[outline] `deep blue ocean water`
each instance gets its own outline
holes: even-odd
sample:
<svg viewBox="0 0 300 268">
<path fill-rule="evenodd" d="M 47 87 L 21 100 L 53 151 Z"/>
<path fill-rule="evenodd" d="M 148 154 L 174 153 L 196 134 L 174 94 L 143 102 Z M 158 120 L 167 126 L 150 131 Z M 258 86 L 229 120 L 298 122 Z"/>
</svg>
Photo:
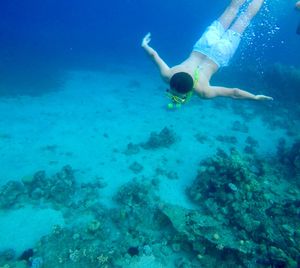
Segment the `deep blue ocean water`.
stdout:
<svg viewBox="0 0 300 268">
<path fill-rule="evenodd" d="M 191 50 L 193 44 L 209 24 L 218 17 L 227 5 L 227 1 L 220 1 L 210 4 L 205 1 L 143 1 L 131 0 L 102 1 L 90 0 L 83 2 L 78 0 L 72 1 L 57 1 L 53 0 L 37 1 L 32 0 L 24 2 L 3 0 L 0 5 L 0 54 L 1 58 L 0 69 L 4 80 L 8 80 L 8 84 L 13 82 L 9 78 L 19 76 L 24 80 L 24 68 L 30 77 L 36 72 L 41 74 L 55 72 L 60 69 L 83 69 L 98 68 L 113 63 L 125 63 L 146 65 L 143 52 L 140 48 L 141 39 L 148 31 L 152 33 L 152 44 L 171 65 L 179 62 L 185 58 Z M 287 63 L 299 66 L 300 54 L 297 50 L 300 43 L 300 36 L 295 34 L 297 24 L 300 19 L 300 12 L 296 12 L 293 7 L 293 1 L 275 1 L 268 0 L 264 10 L 254 20 L 256 37 L 250 37 L 254 44 L 242 43 L 242 48 L 247 58 L 241 64 L 246 65 L 258 59 L 264 64 L 276 62 Z"/>
</svg>

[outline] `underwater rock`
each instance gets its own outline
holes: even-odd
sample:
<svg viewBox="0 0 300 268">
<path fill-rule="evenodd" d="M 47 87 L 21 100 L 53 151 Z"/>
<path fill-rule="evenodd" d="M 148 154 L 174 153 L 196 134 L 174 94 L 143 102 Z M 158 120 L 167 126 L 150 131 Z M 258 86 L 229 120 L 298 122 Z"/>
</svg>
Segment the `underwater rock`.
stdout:
<svg viewBox="0 0 300 268">
<path fill-rule="evenodd" d="M 69 166 L 65 166 L 57 173 L 50 177 L 46 175 L 45 171 L 38 171 L 32 176 L 28 176 L 22 179 L 22 182 L 14 181 L 10 181 L 8 182 L 0 188 L 0 208 L 7 209 L 14 207 L 18 207 L 26 203 L 30 204 L 47 203 L 52 203 L 52 205 L 67 206 L 75 205 L 75 192 L 77 192 L 76 202 L 78 203 L 87 201 L 89 199 L 97 200 L 99 193 L 99 189 L 104 188 L 106 185 L 102 178 L 96 178 L 93 183 L 84 183 L 80 185 L 77 185 L 75 178 L 73 169 Z"/>
<path fill-rule="evenodd" d="M 173 171 L 168 171 L 161 168 L 156 168 L 155 172 L 157 176 L 164 176 L 171 180 L 175 180 L 179 179 L 179 176 L 177 172 Z"/>
<path fill-rule="evenodd" d="M 88 232 L 92 233 L 96 233 L 101 227 L 101 223 L 97 220 L 94 220 L 90 222 L 87 227 Z"/>
<path fill-rule="evenodd" d="M 6 261 L 13 260 L 15 258 L 16 252 L 12 249 L 7 249 L 7 250 L 0 252 L 0 259 L 2 258 Z"/>
<path fill-rule="evenodd" d="M 233 150 L 229 155 L 220 150 L 217 155 L 202 162 L 198 175 L 192 185 L 187 190 L 188 193 L 192 200 L 200 206 L 202 211 L 201 217 L 207 216 L 211 217 L 209 221 L 211 225 L 214 221 L 214 231 L 219 234 L 226 232 L 228 238 L 222 241 L 222 243 L 217 245 L 218 249 L 229 249 L 234 251 L 234 255 L 239 259 L 244 254 L 255 257 L 252 253 L 259 250 L 261 241 L 269 247 L 273 246 L 271 259 L 273 263 L 295 263 L 300 247 L 296 242 L 295 232 L 300 226 L 300 222 L 296 219 L 300 216 L 300 212 L 297 200 L 282 199 L 282 195 L 278 192 L 278 201 L 273 197 L 271 201 L 269 196 L 272 192 L 270 184 L 267 189 L 263 183 L 263 176 L 270 176 L 262 170 L 262 160 L 245 157 Z M 204 234 L 198 231 L 200 219 L 192 221 L 186 217 L 194 217 L 196 211 L 186 212 L 181 210 L 181 215 L 174 215 L 178 212 L 178 208 L 172 208 L 167 214 L 174 226 L 179 232 L 185 234 L 191 241 L 195 235 L 197 240 L 205 238 L 209 242 L 213 243 L 206 234 L 211 232 L 206 230 Z M 241 245 L 228 243 L 228 239 L 232 241 L 247 241 L 239 244 Z M 270 252 L 266 252 L 260 256 L 264 256 L 269 262 Z M 180 220 L 180 224 L 175 222 Z M 206 227 L 211 227 L 208 223 Z M 217 240 L 221 237 L 224 235 L 220 235 Z"/>
<path fill-rule="evenodd" d="M 30 175 L 22 177 L 22 181 L 24 185 L 29 185 L 33 183 L 34 177 L 35 176 Z"/>
<path fill-rule="evenodd" d="M 107 184 L 102 177 L 97 177 L 91 182 L 85 183 L 81 183 L 78 188 L 75 189 L 75 193 L 72 197 L 72 206 L 77 207 L 88 208 L 92 209 L 94 213 L 101 214 L 103 211 L 103 207 L 100 203 L 99 205 L 100 190 L 106 187 L 108 185 Z M 74 199 L 73 201 L 74 197 L 76 197 L 75 200 Z"/>
<path fill-rule="evenodd" d="M 245 123 L 241 123 L 240 121 L 234 121 L 232 125 L 232 128 L 230 128 L 234 131 L 236 131 L 244 133 L 248 133 L 249 131 L 249 129 Z"/>
<path fill-rule="evenodd" d="M 49 188 L 57 185 L 57 181 L 66 181 L 72 190 L 67 200 L 75 201 L 76 206 L 62 200 L 58 207 L 63 209 L 70 225 L 59 228 L 55 227 L 52 233 L 42 238 L 35 248 L 33 256 L 41 256 L 42 266 L 38 263 L 30 268 L 43 268 L 64 267 L 68 268 L 93 267 L 134 267 L 135 263 L 146 265 L 145 257 L 156 261 L 151 263 L 165 263 L 178 267 L 251 267 L 261 267 L 261 265 L 294 267 L 300 252 L 299 243 L 300 235 L 299 210 L 300 204 L 299 197 L 291 198 L 285 193 L 273 193 L 272 183 L 266 184 L 265 178 L 273 178 L 265 169 L 268 160 L 246 155 L 233 150 L 229 153 L 219 150 L 215 157 L 210 157 L 201 162 L 197 176 L 186 192 L 197 208 L 189 209 L 162 202 L 157 195 L 158 185 L 157 181 L 150 178 L 135 179 L 121 186 L 114 198 L 116 202 L 114 208 L 109 209 L 94 200 L 93 190 L 97 191 L 103 183 L 102 178 L 90 183 L 79 184 L 75 182 L 74 172 L 68 168 L 59 175 L 48 177 L 43 172 L 36 175 L 36 188 L 33 180 L 23 184 L 27 192 L 30 188 L 32 198 L 43 191 L 43 199 L 47 197 L 46 201 L 58 205 L 57 200 L 50 195 Z M 167 176 L 168 171 L 157 169 L 157 175 Z M 62 184 L 62 193 L 66 186 Z M 32 257 L 32 263 L 37 258 Z M 92 201 L 92 205 L 85 204 Z M 85 222 L 79 219 L 85 218 Z M 153 267 L 165 267 L 162 265 Z"/>
<path fill-rule="evenodd" d="M 120 204 L 122 204 L 132 206 L 139 206 L 155 204 L 157 202 L 154 202 L 156 198 L 155 193 L 154 195 L 156 186 L 151 183 L 151 181 L 139 181 L 135 179 L 125 184 L 120 187 L 117 193 L 114 197 L 114 200 Z"/>
<path fill-rule="evenodd" d="M 208 140 L 209 139 L 206 134 L 198 133 L 197 132 L 194 136 L 197 141 L 202 144 L 206 143 Z"/>
<path fill-rule="evenodd" d="M 74 174 L 74 172 L 70 166 L 64 166 L 61 171 L 57 173 L 49 180 L 50 184 L 48 189 L 45 189 L 49 192 L 49 196 L 48 198 L 59 204 L 69 205 L 76 190 L 76 184 Z"/>
<path fill-rule="evenodd" d="M 129 247 L 127 251 L 130 256 L 135 256 L 139 255 L 139 248 L 137 247 Z"/>
<path fill-rule="evenodd" d="M 152 254 L 152 248 L 148 245 L 144 245 L 142 249 L 144 255 L 145 254 L 147 256 L 153 255 Z"/>
<path fill-rule="evenodd" d="M 181 242 L 189 242 L 193 248 L 197 253 L 199 244 L 212 250 L 211 254 L 215 251 L 226 249 L 238 252 L 241 254 L 246 254 L 252 243 L 248 242 L 241 250 L 239 233 L 234 231 L 233 229 L 225 225 L 223 221 L 220 221 L 211 216 L 199 211 L 186 209 L 175 205 L 166 204 L 160 207 L 162 213 L 168 217 L 176 231 L 181 235 Z"/>
<path fill-rule="evenodd" d="M 21 203 L 22 199 L 27 195 L 26 189 L 22 183 L 18 181 L 9 181 L 0 188 L 0 208 L 7 209 L 14 207 Z"/>
<path fill-rule="evenodd" d="M 233 136 L 229 136 L 219 135 L 216 137 L 216 141 L 217 140 L 224 143 L 232 144 L 236 144 L 237 142 L 237 138 Z"/>
<path fill-rule="evenodd" d="M 252 184 L 255 182 L 255 174 L 250 170 L 248 162 L 240 156 L 240 154 L 233 150 L 230 155 L 228 155 L 222 151 L 219 150 L 218 154 L 214 157 L 202 162 L 202 168 L 193 184 L 188 190 L 189 195 L 197 204 L 199 199 L 198 197 L 200 193 L 202 199 L 207 200 L 211 197 L 218 204 L 223 205 L 233 201 L 231 200 L 241 200 L 243 193 L 239 191 L 233 191 L 228 185 L 234 185 L 234 188 L 244 190 L 247 183 Z M 233 192 L 236 196 L 231 196 Z"/>
<path fill-rule="evenodd" d="M 249 136 L 248 136 L 245 141 L 246 145 L 244 149 L 244 152 L 249 154 L 253 154 L 255 153 L 255 149 L 259 146 L 257 141 L 251 137 Z"/>
<path fill-rule="evenodd" d="M 140 173 L 144 169 L 142 165 L 135 161 L 135 162 L 132 163 L 129 167 L 129 169 L 135 173 L 136 174 Z"/>
<path fill-rule="evenodd" d="M 35 173 L 31 178 L 31 180 L 29 176 L 28 175 L 27 180 L 25 177 L 24 184 L 28 191 L 28 193 L 30 197 L 35 196 L 34 192 L 36 191 L 40 192 L 37 194 L 40 196 L 47 196 L 48 188 L 49 188 L 51 184 L 49 179 L 47 178 L 46 173 L 45 171 L 39 171 Z"/>
<path fill-rule="evenodd" d="M 176 142 L 176 136 L 174 132 L 170 129 L 166 127 L 159 132 L 160 133 L 152 132 L 151 132 L 150 136 L 147 142 L 145 143 L 140 143 L 141 147 L 147 150 L 153 150 L 161 148 L 168 148 Z"/>
<path fill-rule="evenodd" d="M 126 150 L 124 152 L 125 155 L 132 155 L 136 154 L 140 152 L 140 148 L 138 144 L 128 143 L 127 146 Z"/>
<path fill-rule="evenodd" d="M 259 146 L 258 141 L 251 137 L 252 136 L 247 136 L 246 140 L 245 141 L 246 144 L 250 146 L 255 148 Z"/>
<path fill-rule="evenodd" d="M 30 268 L 42 268 L 43 266 L 43 259 L 40 257 L 36 257 L 31 260 L 31 264 Z"/>
<path fill-rule="evenodd" d="M 24 260 L 28 262 L 29 261 L 31 257 L 33 257 L 34 252 L 33 249 L 30 249 L 26 250 L 23 252 L 19 258 L 19 260 Z"/>
</svg>

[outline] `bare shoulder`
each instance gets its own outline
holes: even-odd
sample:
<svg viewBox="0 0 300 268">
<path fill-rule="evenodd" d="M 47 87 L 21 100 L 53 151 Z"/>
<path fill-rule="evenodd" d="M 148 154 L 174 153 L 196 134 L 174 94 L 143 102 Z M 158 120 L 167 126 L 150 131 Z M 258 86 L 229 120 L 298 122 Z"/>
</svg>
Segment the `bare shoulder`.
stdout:
<svg viewBox="0 0 300 268">
<path fill-rule="evenodd" d="M 209 86 L 205 86 L 201 85 L 202 86 L 197 85 L 194 89 L 194 92 L 201 98 L 205 98 L 203 99 L 210 98 L 210 93 L 211 93 L 209 89 Z"/>
</svg>

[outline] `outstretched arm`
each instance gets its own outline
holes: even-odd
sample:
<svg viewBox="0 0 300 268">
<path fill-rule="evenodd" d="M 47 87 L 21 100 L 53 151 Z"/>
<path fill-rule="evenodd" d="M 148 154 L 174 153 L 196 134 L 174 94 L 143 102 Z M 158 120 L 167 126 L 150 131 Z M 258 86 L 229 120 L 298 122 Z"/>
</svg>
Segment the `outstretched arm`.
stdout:
<svg viewBox="0 0 300 268">
<path fill-rule="evenodd" d="M 230 88 L 213 86 L 209 86 L 202 95 L 205 98 L 225 97 L 228 97 L 236 99 L 240 99 L 259 100 L 273 100 L 273 98 L 268 96 L 262 95 L 255 95 L 249 92 L 236 88 Z"/>
<path fill-rule="evenodd" d="M 169 82 L 170 74 L 170 69 L 168 65 L 162 60 L 158 54 L 153 48 L 149 46 L 149 44 L 151 40 L 151 34 L 149 33 L 143 38 L 142 45 L 142 46 L 155 63 L 159 69 L 161 75 L 164 81 Z"/>
</svg>

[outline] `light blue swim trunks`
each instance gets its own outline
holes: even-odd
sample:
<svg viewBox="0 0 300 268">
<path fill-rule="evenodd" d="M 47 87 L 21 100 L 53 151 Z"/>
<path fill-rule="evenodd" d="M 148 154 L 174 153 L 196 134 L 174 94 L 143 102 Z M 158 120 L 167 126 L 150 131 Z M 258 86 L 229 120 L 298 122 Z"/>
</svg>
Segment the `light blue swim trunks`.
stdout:
<svg viewBox="0 0 300 268">
<path fill-rule="evenodd" d="M 201 37 L 196 43 L 193 48 L 193 50 L 201 53 L 205 55 L 213 61 L 220 67 L 228 66 L 229 62 L 233 56 L 240 42 L 241 38 L 241 34 L 229 29 L 225 31 L 221 23 L 216 20 L 207 28 L 205 32 Z"/>
</svg>

